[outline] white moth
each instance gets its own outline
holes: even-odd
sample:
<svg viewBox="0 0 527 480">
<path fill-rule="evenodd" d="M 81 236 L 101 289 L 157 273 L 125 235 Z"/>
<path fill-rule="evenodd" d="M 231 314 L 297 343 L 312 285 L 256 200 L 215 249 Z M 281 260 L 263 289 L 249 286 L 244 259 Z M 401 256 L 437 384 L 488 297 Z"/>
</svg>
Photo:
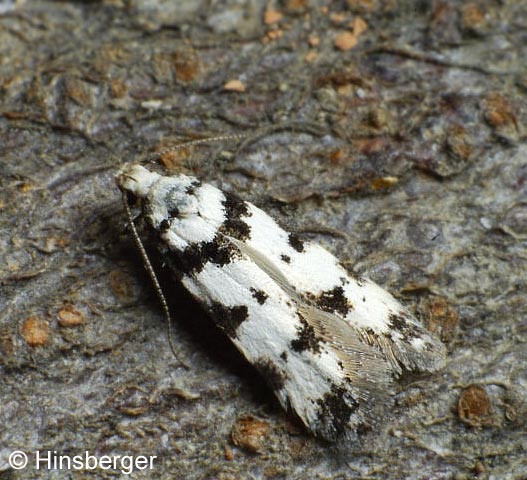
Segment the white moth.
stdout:
<svg viewBox="0 0 527 480">
<path fill-rule="evenodd" d="M 123 192 L 139 200 L 147 227 L 155 233 L 163 260 L 192 295 L 207 309 L 217 326 L 224 331 L 248 361 L 258 369 L 273 389 L 283 407 L 292 410 L 315 435 L 332 440 L 374 420 L 373 407 L 387 395 L 391 381 L 403 371 L 435 371 L 443 365 L 445 353 L 444 345 L 422 327 L 408 311 L 390 294 L 369 280 L 351 275 L 332 254 L 317 244 L 305 241 L 284 230 L 266 213 L 249 202 L 185 175 L 162 176 L 139 165 L 126 165 L 117 176 L 117 184 Z"/>
</svg>

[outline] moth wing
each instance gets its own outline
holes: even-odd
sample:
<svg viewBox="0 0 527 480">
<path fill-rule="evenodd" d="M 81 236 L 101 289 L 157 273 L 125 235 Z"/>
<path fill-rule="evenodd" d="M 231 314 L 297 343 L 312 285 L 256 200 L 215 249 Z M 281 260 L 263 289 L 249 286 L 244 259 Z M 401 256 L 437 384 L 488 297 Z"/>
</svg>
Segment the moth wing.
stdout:
<svg viewBox="0 0 527 480">
<path fill-rule="evenodd" d="M 368 400 L 373 394 L 377 397 L 386 395 L 387 387 L 391 382 L 392 367 L 379 350 L 373 347 L 363 339 L 361 332 L 337 315 L 327 312 L 307 303 L 295 290 L 278 267 L 263 254 L 239 240 L 229 237 L 231 241 L 277 284 L 291 299 L 296 305 L 298 311 L 304 319 L 314 330 L 317 336 L 323 339 L 327 346 L 339 359 L 343 367 L 343 376 L 352 383 L 362 400 Z"/>
<path fill-rule="evenodd" d="M 357 277 L 345 268 L 334 255 L 316 243 L 301 240 L 286 231 L 264 211 L 246 202 L 248 213 L 244 219 L 251 228 L 251 234 L 244 244 L 237 243 L 249 256 L 278 281 L 291 296 L 302 297 L 308 303 L 326 311 L 334 307 L 332 313 L 344 319 L 350 326 L 358 331 L 364 342 L 380 351 L 391 365 L 396 374 L 400 374 L 403 370 L 418 371 L 434 371 L 444 367 L 445 353 L 445 346 L 428 331 L 388 292 L 369 280 Z M 291 293 L 291 285 L 295 286 Z"/>
<path fill-rule="evenodd" d="M 298 301 L 297 306 L 299 311 L 318 336 L 324 339 L 329 348 L 340 360 L 346 380 L 353 386 L 353 394 L 362 401 L 362 416 L 361 421 L 366 424 L 373 423 L 379 412 L 374 412 L 375 403 L 383 404 L 390 392 L 393 379 L 393 368 L 379 350 L 371 346 L 363 341 L 358 331 L 351 327 L 341 318 L 334 314 L 323 311 L 313 306 Z"/>
<path fill-rule="evenodd" d="M 294 298 L 298 297 L 294 287 L 289 282 L 281 270 L 276 266 L 274 262 L 270 261 L 267 256 L 252 247 L 246 243 L 231 236 L 226 236 L 226 238 L 236 246 L 242 253 L 246 255 L 263 271 L 291 297 Z"/>
<path fill-rule="evenodd" d="M 399 375 L 403 369 L 422 371 L 435 371 L 443 366 L 446 352 L 445 346 L 434 335 L 429 332 L 389 293 L 371 281 L 364 279 L 359 283 L 352 276 L 348 277 L 349 284 L 356 293 L 351 303 L 357 305 L 358 311 L 350 311 L 346 317 L 326 312 L 307 303 L 291 284 L 285 275 L 276 264 L 264 254 L 242 241 L 229 237 L 227 238 L 249 257 L 283 289 L 298 305 L 312 322 L 314 328 L 322 334 L 330 335 L 337 350 L 361 352 L 361 355 L 377 356 L 380 351 L 385 360 L 391 367 L 391 372 L 395 375 Z M 363 303 L 359 299 L 363 294 L 367 290 L 369 302 L 383 308 L 380 312 L 363 312 Z M 368 322 L 368 317 L 377 319 L 385 333 L 377 332 L 365 326 Z M 378 360 L 371 359 L 370 365 L 378 364 Z"/>
<path fill-rule="evenodd" d="M 397 374 L 401 373 L 403 369 L 411 371 L 423 372 L 428 371 L 432 372 L 440 369 L 444 366 L 446 354 L 446 347 L 438 338 L 422 326 L 408 310 L 399 304 L 397 309 L 387 318 L 387 324 L 390 328 L 387 332 L 383 333 L 374 332 L 370 329 L 364 328 L 359 329 L 361 337 L 369 344 L 375 346 L 383 352 Z"/>
</svg>

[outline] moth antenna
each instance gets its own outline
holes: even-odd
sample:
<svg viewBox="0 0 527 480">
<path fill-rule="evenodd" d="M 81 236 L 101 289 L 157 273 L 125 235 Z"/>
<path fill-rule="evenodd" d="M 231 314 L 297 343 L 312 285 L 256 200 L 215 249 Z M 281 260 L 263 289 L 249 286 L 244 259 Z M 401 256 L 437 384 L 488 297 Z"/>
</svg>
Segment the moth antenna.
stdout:
<svg viewBox="0 0 527 480">
<path fill-rule="evenodd" d="M 191 146 L 195 146 L 215 142 L 235 140 L 243 139 L 249 137 L 250 133 L 241 133 L 237 134 L 232 134 L 222 135 L 193 140 L 189 141 L 164 149 L 160 151 L 149 154 L 143 159 L 146 161 L 150 161 L 154 159 L 158 158 L 168 153 L 184 148 Z"/>
<path fill-rule="evenodd" d="M 150 277 L 166 318 L 167 322 L 167 332 L 169 344 L 172 353 L 176 359 L 184 368 L 188 369 L 190 368 L 185 362 L 181 361 L 176 352 L 172 340 L 172 325 L 169 307 L 157 277 L 148 256 L 145 248 L 139 236 L 133 220 L 132 214 L 125 194 L 123 191 L 122 198 L 124 207 L 128 222 L 132 232 L 132 236 L 142 258 L 144 266 Z"/>
</svg>

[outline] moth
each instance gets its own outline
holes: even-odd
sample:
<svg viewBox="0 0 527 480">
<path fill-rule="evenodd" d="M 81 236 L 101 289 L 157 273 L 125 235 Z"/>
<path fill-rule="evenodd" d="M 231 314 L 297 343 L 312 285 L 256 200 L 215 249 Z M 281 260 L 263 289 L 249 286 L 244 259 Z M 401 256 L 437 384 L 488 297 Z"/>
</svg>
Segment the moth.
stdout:
<svg viewBox="0 0 527 480">
<path fill-rule="evenodd" d="M 445 346 L 421 325 L 392 295 L 368 279 L 353 275 L 327 250 L 283 229 L 265 212 L 252 204 L 193 177 L 184 175 L 163 176 L 137 164 L 123 166 L 116 178 L 119 188 L 130 198 L 137 200 L 147 228 L 154 234 L 162 260 L 195 299 L 208 311 L 213 321 L 230 339 L 247 360 L 261 373 L 275 393 L 283 408 L 292 410 L 313 434 L 328 440 L 335 440 L 358 427 L 371 424 L 375 419 L 375 405 L 384 402 L 392 381 L 404 371 L 436 371 L 444 365 Z"/>
</svg>

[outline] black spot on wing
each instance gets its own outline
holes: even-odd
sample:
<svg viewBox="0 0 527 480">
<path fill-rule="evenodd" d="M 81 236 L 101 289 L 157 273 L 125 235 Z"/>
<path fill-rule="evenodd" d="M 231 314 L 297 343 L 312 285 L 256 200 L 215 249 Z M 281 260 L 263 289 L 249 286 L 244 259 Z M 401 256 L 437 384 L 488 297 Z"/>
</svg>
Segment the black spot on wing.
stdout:
<svg viewBox="0 0 527 480">
<path fill-rule="evenodd" d="M 163 233 L 169 230 L 170 228 L 170 224 L 168 220 L 167 219 L 163 219 L 165 220 L 162 220 L 159 226 L 160 232 Z"/>
<path fill-rule="evenodd" d="M 414 324 L 408 321 L 408 315 L 404 312 L 390 312 L 388 324 L 391 330 L 398 332 L 404 342 L 410 343 L 414 339 L 422 337 L 421 334 Z"/>
<path fill-rule="evenodd" d="M 188 195 L 194 195 L 195 192 L 197 188 L 201 187 L 202 183 L 202 182 L 196 179 L 186 188 L 185 193 Z"/>
<path fill-rule="evenodd" d="M 324 435 L 329 438 L 333 439 L 349 429 L 351 417 L 359 407 L 359 401 L 353 397 L 347 389 L 333 384 L 330 392 L 328 392 L 320 399 L 317 402 L 319 406 L 318 413 L 319 422 L 324 425 L 325 430 Z"/>
<path fill-rule="evenodd" d="M 368 328 L 365 328 L 365 332 L 369 335 L 373 337 L 375 337 L 377 335 L 374 330 L 370 327 L 366 327 Z"/>
<path fill-rule="evenodd" d="M 220 266 L 226 265 L 235 259 L 241 257 L 241 253 L 238 248 L 222 236 L 217 235 L 212 241 L 192 244 L 182 250 L 172 249 L 169 254 L 171 261 L 171 265 L 176 269 L 185 274 L 199 273 L 203 268 L 206 263 L 210 262 Z"/>
<path fill-rule="evenodd" d="M 332 313 L 336 312 L 345 317 L 349 311 L 353 308 L 353 305 L 350 303 L 345 295 L 344 290 L 341 286 L 337 286 L 330 290 L 324 291 L 317 295 L 309 294 L 305 295 L 318 306 L 321 310 Z"/>
<path fill-rule="evenodd" d="M 320 353 L 320 345 L 323 341 L 323 339 L 317 336 L 314 329 L 300 313 L 297 313 L 298 317 L 300 318 L 301 326 L 298 330 L 297 338 L 291 341 L 291 347 L 294 351 L 299 352 L 303 351 L 308 350 L 314 353 Z"/>
<path fill-rule="evenodd" d="M 259 358 L 253 363 L 257 369 L 266 380 L 270 387 L 274 390 L 278 390 L 282 389 L 287 378 L 287 376 L 271 359 L 267 358 Z"/>
<path fill-rule="evenodd" d="M 248 318 L 248 310 L 247 306 L 243 305 L 227 307 L 218 302 L 212 302 L 210 309 L 211 314 L 217 325 L 231 338 L 236 338 L 236 333 L 238 326 Z"/>
<path fill-rule="evenodd" d="M 218 236 L 217 235 L 213 241 L 204 243 L 202 246 L 202 255 L 209 261 L 220 266 L 226 265 L 232 261 L 232 259 L 240 255 L 238 248 L 236 247 L 230 242 Z"/>
<path fill-rule="evenodd" d="M 250 236 L 250 226 L 242 219 L 251 215 L 248 209 L 247 203 L 239 198 L 235 195 L 230 193 L 224 193 L 225 199 L 222 203 L 225 210 L 225 220 L 220 228 L 223 233 L 242 241 L 247 240 Z"/>
<path fill-rule="evenodd" d="M 252 294 L 252 295 L 257 301 L 260 305 L 263 305 L 269 296 L 262 290 L 257 289 L 251 286 L 250 290 Z"/>
<path fill-rule="evenodd" d="M 175 270 L 184 274 L 191 274 L 195 272 L 200 272 L 207 261 L 203 256 L 203 254 L 199 244 L 193 244 L 182 250 L 172 248 L 166 252 L 163 252 L 165 257 L 165 261 L 169 264 L 171 269 Z"/>
<path fill-rule="evenodd" d="M 394 339 L 392 334 L 388 332 L 385 332 L 381 334 L 384 338 L 391 342 L 394 342 Z"/>
<path fill-rule="evenodd" d="M 296 234 L 292 233 L 290 233 L 288 237 L 289 244 L 290 244 L 293 249 L 300 253 L 304 251 L 304 243 Z"/>
<path fill-rule="evenodd" d="M 178 207 L 177 206 L 173 206 L 168 212 L 169 218 L 178 218 L 180 214 L 180 211 Z"/>
<path fill-rule="evenodd" d="M 281 253 L 281 257 L 280 257 L 282 261 L 288 264 L 291 262 L 291 258 L 288 255 L 282 254 Z"/>
</svg>

